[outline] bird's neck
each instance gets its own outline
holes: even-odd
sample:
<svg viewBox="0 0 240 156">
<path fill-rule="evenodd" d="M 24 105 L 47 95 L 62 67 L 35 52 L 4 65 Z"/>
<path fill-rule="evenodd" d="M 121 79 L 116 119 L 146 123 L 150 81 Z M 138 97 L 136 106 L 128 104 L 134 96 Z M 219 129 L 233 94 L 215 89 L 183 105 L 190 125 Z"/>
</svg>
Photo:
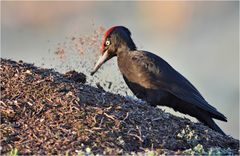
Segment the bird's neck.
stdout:
<svg viewBox="0 0 240 156">
<path fill-rule="evenodd" d="M 136 52 L 137 49 L 135 44 L 131 38 L 130 37 L 127 41 L 123 41 L 123 42 L 120 41 L 121 44 L 118 45 L 120 45 L 117 51 L 117 60 L 119 69 L 123 76 L 127 77 L 127 75 L 131 75 L 131 71 L 133 70 L 129 69 L 133 66 L 131 66 L 132 62 L 132 58 L 131 55 L 135 52 Z"/>
<path fill-rule="evenodd" d="M 119 53 L 117 55 L 117 61 L 120 72 L 124 75 L 127 75 L 128 73 L 128 68 L 129 70 L 128 66 L 130 62 L 131 64 L 130 60 L 130 56 L 132 51 L 129 49 L 124 50 L 126 51 L 119 51 Z"/>
<path fill-rule="evenodd" d="M 118 47 L 117 53 L 117 57 L 122 57 L 128 55 L 131 51 L 135 51 L 136 49 L 135 44 L 134 46 L 130 46 L 126 44 L 120 44 L 122 45 Z"/>
<path fill-rule="evenodd" d="M 137 49 L 135 44 L 131 38 L 129 36 L 129 38 L 125 40 L 121 39 L 118 40 L 118 45 L 117 43 L 118 47 L 117 45 L 118 48 L 118 51 L 119 53 L 129 51 L 135 51 Z"/>
</svg>

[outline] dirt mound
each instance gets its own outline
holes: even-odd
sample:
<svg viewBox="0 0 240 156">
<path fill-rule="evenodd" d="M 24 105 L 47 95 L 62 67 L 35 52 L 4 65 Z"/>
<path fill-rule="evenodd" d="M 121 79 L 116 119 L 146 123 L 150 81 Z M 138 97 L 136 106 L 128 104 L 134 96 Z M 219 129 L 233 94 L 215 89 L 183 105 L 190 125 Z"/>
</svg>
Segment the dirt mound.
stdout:
<svg viewBox="0 0 240 156">
<path fill-rule="evenodd" d="M 107 92 L 101 89 L 84 84 L 86 80 L 85 75 L 74 72 L 70 72 L 65 75 L 55 72 L 54 70 L 38 68 L 31 64 L 27 64 L 20 61 L 19 63 L 9 60 L 1 59 L 1 99 L 0 103 L 1 121 L 0 129 L 1 143 L 1 153 L 5 154 L 16 148 L 19 154 L 75 154 L 83 152 L 98 154 L 121 154 L 133 152 L 145 152 L 149 150 L 159 154 L 208 153 L 216 151 L 225 154 L 238 154 L 239 141 L 228 136 L 224 136 L 212 130 L 200 123 L 194 123 L 187 119 L 184 119 L 164 112 L 160 109 L 149 106 L 145 103 Z"/>
</svg>

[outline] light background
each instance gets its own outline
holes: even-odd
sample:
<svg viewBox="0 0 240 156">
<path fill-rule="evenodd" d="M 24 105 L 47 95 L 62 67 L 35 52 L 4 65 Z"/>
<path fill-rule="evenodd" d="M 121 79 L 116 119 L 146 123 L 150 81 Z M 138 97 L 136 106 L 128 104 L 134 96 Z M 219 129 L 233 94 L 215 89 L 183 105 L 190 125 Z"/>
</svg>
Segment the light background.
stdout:
<svg viewBox="0 0 240 156">
<path fill-rule="evenodd" d="M 123 25 L 127 27 L 131 30 L 133 39 L 138 47 L 145 50 L 150 51 L 162 57 L 194 84 L 210 104 L 214 106 L 228 118 L 228 123 L 216 121 L 226 133 L 236 138 L 239 138 L 239 2 L 224 2 L 220 1 L 206 2 L 166 2 L 162 1 L 158 2 L 101 2 L 97 1 L 87 2 L 53 2 L 55 1 L 35 2 L 26 1 L 18 2 L 9 2 L 3 1 L 1 4 L 1 57 L 17 60 L 21 60 L 41 66 L 44 62 L 46 68 L 53 63 L 51 60 L 41 59 L 48 57 L 50 50 L 60 42 L 64 42 L 69 34 L 76 33 L 86 35 L 91 34 L 94 30 L 96 25 L 102 26 L 106 28 L 116 25 Z M 107 70 L 111 76 L 104 77 L 110 81 L 113 77 L 121 77 L 120 73 L 111 74 L 115 69 Z M 107 69 L 106 65 L 101 69 Z M 117 65 L 110 68 L 116 68 L 117 71 Z M 109 62 L 117 61 L 114 59 Z M 94 61 L 90 63 L 94 65 Z"/>
</svg>

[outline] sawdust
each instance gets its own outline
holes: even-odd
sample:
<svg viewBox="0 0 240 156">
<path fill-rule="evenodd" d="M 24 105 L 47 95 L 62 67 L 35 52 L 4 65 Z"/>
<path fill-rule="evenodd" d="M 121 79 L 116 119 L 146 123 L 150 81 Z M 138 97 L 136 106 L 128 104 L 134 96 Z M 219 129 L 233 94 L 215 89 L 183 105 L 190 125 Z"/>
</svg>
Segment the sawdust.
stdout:
<svg viewBox="0 0 240 156">
<path fill-rule="evenodd" d="M 70 34 L 61 42 L 58 42 L 50 51 L 49 49 L 50 55 L 43 59 L 43 65 L 45 60 L 47 62 L 52 62 L 51 66 L 57 71 L 63 73 L 74 70 L 83 73 L 88 77 L 88 81 L 86 83 L 92 86 L 100 86 L 104 88 L 104 90 L 109 91 L 113 93 L 124 95 L 133 95 L 125 83 L 117 67 L 116 60 L 112 59 L 105 63 L 102 68 L 99 69 L 97 74 L 90 76 L 91 71 L 92 71 L 95 64 L 101 54 L 101 45 L 103 33 L 105 32 L 105 27 L 99 26 L 93 29 L 95 30 L 90 34 L 85 35 L 76 33 Z"/>
</svg>

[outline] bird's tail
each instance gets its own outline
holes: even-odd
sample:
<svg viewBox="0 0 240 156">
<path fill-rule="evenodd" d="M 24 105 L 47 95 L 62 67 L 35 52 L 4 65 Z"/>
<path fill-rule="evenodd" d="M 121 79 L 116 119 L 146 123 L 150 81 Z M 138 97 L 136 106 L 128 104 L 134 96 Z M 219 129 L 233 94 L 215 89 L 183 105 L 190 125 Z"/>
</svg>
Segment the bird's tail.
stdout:
<svg viewBox="0 0 240 156">
<path fill-rule="evenodd" d="M 211 117 L 207 117 L 204 119 L 199 119 L 199 120 L 212 129 L 224 135 L 226 135 L 221 129 L 215 122 Z"/>
<path fill-rule="evenodd" d="M 211 113 L 197 107 L 195 107 L 191 104 L 187 103 L 183 101 L 182 102 L 176 101 L 178 102 L 174 101 L 173 102 L 169 104 L 172 104 L 167 106 L 174 108 L 173 109 L 185 114 L 187 114 L 191 116 L 195 117 L 201 122 L 210 128 L 224 135 L 226 135 L 221 129 L 215 122 L 212 118 L 220 119 L 221 120 L 226 121 L 226 117 L 225 117 L 222 115 L 215 116 Z M 178 104 L 175 103 L 179 102 L 178 103 Z"/>
</svg>

